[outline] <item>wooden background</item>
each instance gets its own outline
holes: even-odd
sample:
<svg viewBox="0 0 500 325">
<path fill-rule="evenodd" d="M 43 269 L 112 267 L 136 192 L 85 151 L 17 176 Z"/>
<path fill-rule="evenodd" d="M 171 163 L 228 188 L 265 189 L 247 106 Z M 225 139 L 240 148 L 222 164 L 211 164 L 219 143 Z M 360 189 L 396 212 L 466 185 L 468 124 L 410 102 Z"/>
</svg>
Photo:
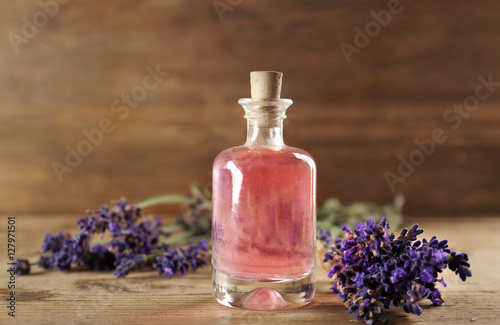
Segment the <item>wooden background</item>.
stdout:
<svg viewBox="0 0 500 325">
<path fill-rule="evenodd" d="M 37 1 L 17 0 L 3 3 L 0 15 L 0 214 L 77 214 L 123 195 L 135 200 L 163 193 L 184 192 L 190 182 L 211 183 L 211 163 L 220 150 L 243 143 L 246 125 L 238 99 L 249 96 L 249 72 L 253 70 L 276 70 L 284 72 L 283 97 L 294 99 L 286 125 L 285 139 L 288 144 L 306 149 L 315 157 L 318 167 L 318 202 L 333 195 L 345 202 L 356 200 L 389 201 L 394 195 L 383 176 L 386 171 L 397 173 L 400 155 L 407 158 L 415 148 L 414 140 L 429 138 L 434 128 L 442 128 L 448 137 L 405 182 L 395 187 L 407 197 L 406 215 L 500 215 L 500 90 L 493 92 L 455 131 L 443 119 L 443 113 L 474 93 L 480 75 L 500 81 L 500 3 L 496 1 L 401 1 L 404 11 L 391 17 L 391 22 L 348 64 L 339 47 L 340 42 L 353 43 L 356 26 L 362 28 L 373 19 L 369 11 L 387 9 L 387 1 L 305 1 L 221 0 L 214 3 L 231 6 L 220 20 L 212 1 L 149 0 L 73 1 L 60 6 L 59 11 L 15 52 L 8 36 L 10 32 L 22 36 L 23 17 L 31 21 L 42 9 Z M 102 118 L 110 118 L 115 127 L 71 173 L 65 173 L 60 183 L 50 164 L 55 161 L 64 163 L 67 145 L 74 149 L 83 138 L 82 129 L 95 129 Z M 122 120 L 111 109 L 112 102 L 142 82 L 147 66 L 158 66 L 170 75 Z"/>
</svg>

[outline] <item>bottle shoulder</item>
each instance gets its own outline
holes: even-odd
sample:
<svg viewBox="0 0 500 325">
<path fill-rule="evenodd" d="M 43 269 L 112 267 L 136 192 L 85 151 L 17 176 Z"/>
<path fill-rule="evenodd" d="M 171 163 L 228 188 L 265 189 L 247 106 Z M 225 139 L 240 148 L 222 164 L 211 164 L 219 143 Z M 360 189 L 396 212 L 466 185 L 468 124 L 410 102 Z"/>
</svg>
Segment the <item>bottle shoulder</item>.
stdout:
<svg viewBox="0 0 500 325">
<path fill-rule="evenodd" d="M 303 161 L 312 166 L 315 166 L 314 159 L 310 153 L 302 149 L 284 145 L 275 147 L 251 146 L 242 145 L 240 146 L 229 148 L 224 150 L 216 157 L 213 165 L 231 161 L 238 161 L 265 160 L 270 162 L 273 161 Z"/>
<path fill-rule="evenodd" d="M 290 152 L 300 154 L 308 157 L 314 161 L 314 159 L 312 155 L 310 153 L 303 149 L 289 146 L 286 146 Z"/>
</svg>

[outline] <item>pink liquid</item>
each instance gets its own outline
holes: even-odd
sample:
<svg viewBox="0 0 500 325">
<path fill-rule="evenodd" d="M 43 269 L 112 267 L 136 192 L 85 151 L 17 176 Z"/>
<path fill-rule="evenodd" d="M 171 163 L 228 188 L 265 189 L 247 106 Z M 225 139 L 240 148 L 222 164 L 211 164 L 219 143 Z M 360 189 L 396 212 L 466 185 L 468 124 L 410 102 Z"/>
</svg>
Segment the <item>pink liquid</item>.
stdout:
<svg viewBox="0 0 500 325">
<path fill-rule="evenodd" d="M 277 149 L 249 147 L 242 146 L 226 150 L 219 154 L 214 163 L 213 176 L 213 220 L 212 241 L 213 267 L 234 277 L 259 281 L 298 279 L 312 272 L 315 264 L 315 163 L 307 152 L 295 148 L 284 146 Z"/>
</svg>

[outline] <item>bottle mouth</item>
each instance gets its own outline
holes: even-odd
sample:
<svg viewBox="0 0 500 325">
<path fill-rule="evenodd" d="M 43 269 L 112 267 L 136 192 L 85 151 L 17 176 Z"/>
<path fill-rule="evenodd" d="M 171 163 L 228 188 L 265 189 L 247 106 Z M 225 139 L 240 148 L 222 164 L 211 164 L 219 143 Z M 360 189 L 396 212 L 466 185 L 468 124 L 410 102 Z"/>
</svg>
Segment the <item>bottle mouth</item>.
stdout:
<svg viewBox="0 0 500 325">
<path fill-rule="evenodd" d="M 287 108 L 294 103 L 291 99 L 279 98 L 264 99 L 254 98 L 242 98 L 238 100 L 238 103 L 245 108 L 247 106 L 278 106 Z"/>
<path fill-rule="evenodd" d="M 286 118 L 285 113 L 289 106 L 293 104 L 293 101 L 290 99 L 283 99 L 279 98 L 269 99 L 242 98 L 237 101 L 244 108 L 245 112 L 244 117 L 249 120 L 267 121 L 278 120 L 282 120 Z"/>
</svg>

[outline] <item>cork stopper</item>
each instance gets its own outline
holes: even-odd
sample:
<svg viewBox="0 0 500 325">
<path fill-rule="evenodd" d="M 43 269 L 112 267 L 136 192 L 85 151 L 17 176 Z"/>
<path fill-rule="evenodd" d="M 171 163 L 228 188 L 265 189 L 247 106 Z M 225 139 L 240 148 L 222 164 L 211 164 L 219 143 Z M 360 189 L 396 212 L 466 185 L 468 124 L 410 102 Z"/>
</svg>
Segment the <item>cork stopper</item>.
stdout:
<svg viewBox="0 0 500 325">
<path fill-rule="evenodd" d="M 278 99 L 280 98 L 282 79 L 283 73 L 274 71 L 254 71 L 250 73 L 251 89 L 251 97 L 254 99 Z"/>
</svg>

